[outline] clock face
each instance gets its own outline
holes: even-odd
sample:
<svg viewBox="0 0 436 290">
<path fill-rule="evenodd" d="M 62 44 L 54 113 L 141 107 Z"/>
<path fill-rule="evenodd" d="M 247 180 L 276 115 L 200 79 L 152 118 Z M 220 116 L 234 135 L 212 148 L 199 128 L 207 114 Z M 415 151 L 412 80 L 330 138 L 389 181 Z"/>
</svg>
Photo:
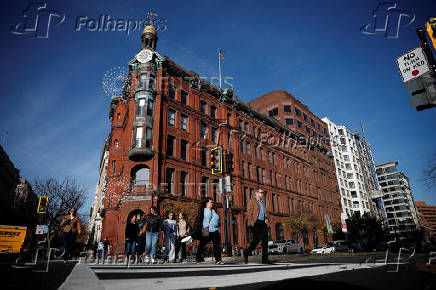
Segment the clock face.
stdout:
<svg viewBox="0 0 436 290">
<path fill-rule="evenodd" d="M 152 60 L 153 54 L 154 53 L 150 50 L 146 49 L 147 50 L 142 50 L 136 55 L 136 59 L 141 63 L 145 63 Z"/>
</svg>

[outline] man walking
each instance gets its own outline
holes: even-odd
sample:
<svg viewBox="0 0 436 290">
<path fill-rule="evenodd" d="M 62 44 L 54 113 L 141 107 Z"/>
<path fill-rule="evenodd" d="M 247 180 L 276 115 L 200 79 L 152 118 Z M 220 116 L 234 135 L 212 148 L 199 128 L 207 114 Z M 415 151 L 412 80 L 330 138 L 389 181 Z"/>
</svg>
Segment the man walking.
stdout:
<svg viewBox="0 0 436 290">
<path fill-rule="evenodd" d="M 244 262 L 248 264 L 248 257 L 255 248 L 260 240 L 262 243 L 262 264 L 271 264 L 268 260 L 268 232 L 267 227 L 268 219 L 268 215 L 266 212 L 264 200 L 264 192 L 261 188 L 255 191 L 255 199 L 251 199 L 248 203 L 247 208 L 247 219 L 248 225 L 251 229 L 253 235 L 253 239 L 250 245 L 244 252 Z"/>
</svg>

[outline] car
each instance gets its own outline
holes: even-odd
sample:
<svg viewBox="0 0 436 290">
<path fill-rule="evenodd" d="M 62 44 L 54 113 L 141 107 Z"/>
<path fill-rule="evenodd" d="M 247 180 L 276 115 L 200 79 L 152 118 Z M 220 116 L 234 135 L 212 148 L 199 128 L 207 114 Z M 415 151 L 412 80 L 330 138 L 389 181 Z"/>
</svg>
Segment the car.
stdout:
<svg viewBox="0 0 436 290">
<path fill-rule="evenodd" d="M 333 243 L 326 243 L 328 244 L 318 247 L 315 248 L 310 252 L 316 254 L 321 254 L 334 253 L 336 252 Z"/>
<path fill-rule="evenodd" d="M 348 252 L 352 251 L 352 248 L 350 242 L 343 240 L 337 240 L 332 242 L 335 248 L 335 252 Z"/>
<path fill-rule="evenodd" d="M 268 253 L 271 254 L 281 254 L 296 253 L 300 253 L 300 254 L 304 253 L 304 245 L 303 243 L 299 243 L 294 240 L 280 240 L 276 242 L 278 243 L 270 243 L 268 246 Z"/>
</svg>

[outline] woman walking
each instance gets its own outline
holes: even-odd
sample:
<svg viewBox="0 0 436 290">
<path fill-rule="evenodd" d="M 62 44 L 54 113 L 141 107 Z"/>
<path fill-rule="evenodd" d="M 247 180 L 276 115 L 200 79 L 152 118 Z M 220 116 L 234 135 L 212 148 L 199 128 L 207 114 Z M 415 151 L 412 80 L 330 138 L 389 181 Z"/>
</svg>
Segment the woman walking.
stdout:
<svg viewBox="0 0 436 290">
<path fill-rule="evenodd" d="M 133 215 L 126 225 L 125 233 L 126 245 L 125 254 L 126 256 L 125 260 L 127 264 L 129 261 L 129 256 L 133 263 L 135 259 L 135 247 L 138 235 L 139 230 L 137 225 L 136 224 L 136 217 L 137 216 Z"/>
<path fill-rule="evenodd" d="M 178 235 L 176 241 L 176 256 L 178 256 L 180 250 L 180 262 L 185 263 L 186 263 L 186 242 L 182 242 L 183 239 L 187 237 L 189 233 L 189 229 L 186 221 L 186 217 L 184 213 L 180 212 L 179 215 L 179 219 L 177 225 L 178 231 Z"/>
<path fill-rule="evenodd" d="M 169 263 L 174 263 L 175 261 L 175 243 L 177 235 L 177 224 L 174 218 L 174 212 L 169 212 L 167 218 L 163 223 L 164 241 L 165 239 L 166 250 L 168 257 Z"/>
<path fill-rule="evenodd" d="M 219 228 L 220 224 L 220 218 L 215 208 L 213 208 L 213 200 L 207 196 L 205 200 L 201 205 L 195 222 L 194 231 L 192 238 L 200 240 L 200 244 L 197 251 L 196 260 L 197 263 L 204 263 L 203 254 L 205 245 L 210 241 L 212 241 L 213 245 L 215 260 L 216 264 L 222 265 L 221 252 Z M 183 239 L 182 241 L 189 240 L 189 236 L 188 238 Z"/>
</svg>

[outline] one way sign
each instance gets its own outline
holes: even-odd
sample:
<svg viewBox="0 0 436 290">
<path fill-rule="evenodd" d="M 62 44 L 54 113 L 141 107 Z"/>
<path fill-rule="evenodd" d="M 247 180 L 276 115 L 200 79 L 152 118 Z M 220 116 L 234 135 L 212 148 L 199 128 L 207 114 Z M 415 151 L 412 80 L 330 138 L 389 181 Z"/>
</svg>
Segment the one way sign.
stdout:
<svg viewBox="0 0 436 290">
<path fill-rule="evenodd" d="M 430 71 L 429 65 L 421 46 L 416 47 L 418 48 L 413 49 L 397 58 L 398 66 L 404 83 L 416 78 L 429 71 Z"/>
</svg>

